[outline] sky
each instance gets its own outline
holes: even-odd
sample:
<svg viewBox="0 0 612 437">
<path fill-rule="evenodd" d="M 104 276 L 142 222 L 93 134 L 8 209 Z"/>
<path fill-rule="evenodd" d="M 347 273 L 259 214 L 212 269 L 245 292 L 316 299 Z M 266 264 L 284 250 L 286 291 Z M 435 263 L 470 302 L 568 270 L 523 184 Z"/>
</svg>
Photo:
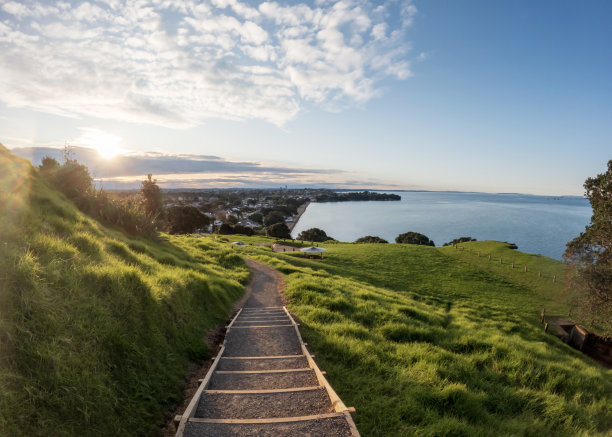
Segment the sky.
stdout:
<svg viewBox="0 0 612 437">
<path fill-rule="evenodd" d="M 107 188 L 131 187 L 151 172 L 164 187 L 318 187 L 513 192 L 552 195 L 582 195 L 584 180 L 604 171 L 612 153 L 612 4 L 609 0 L 574 1 L 554 0 L 431 0 L 267 2 L 232 0 L 107 0 L 84 2 L 0 1 L 0 143 L 35 162 L 45 155 L 60 154 L 66 144 Z"/>
</svg>

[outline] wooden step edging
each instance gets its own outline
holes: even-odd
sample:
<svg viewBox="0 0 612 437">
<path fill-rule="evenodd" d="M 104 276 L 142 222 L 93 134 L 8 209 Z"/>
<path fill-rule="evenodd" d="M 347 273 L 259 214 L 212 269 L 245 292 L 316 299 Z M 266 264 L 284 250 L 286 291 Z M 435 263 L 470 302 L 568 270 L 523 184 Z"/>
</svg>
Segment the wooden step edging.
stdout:
<svg viewBox="0 0 612 437">
<path fill-rule="evenodd" d="M 244 325 L 237 325 L 232 328 L 236 329 L 265 328 L 288 327 L 294 326 L 292 325 Z"/>
<path fill-rule="evenodd" d="M 284 355 L 280 356 L 256 356 L 234 357 L 221 357 L 221 359 L 226 359 L 233 360 L 231 359 L 240 360 L 246 360 L 267 359 L 279 359 L 296 358 L 300 358 L 305 356 L 303 355 Z"/>
<path fill-rule="evenodd" d="M 187 422 L 195 415 L 202 393 L 209 384 L 213 374 L 220 361 L 225 349 L 225 338 L 216 357 L 194 395 L 184 413 L 181 417 L 177 429 L 176 436 L 183 436 Z M 228 326 L 226 331 L 227 333 L 237 318 L 241 314 L 242 310 L 241 308 Z M 175 420 L 178 418 L 178 415 Z"/>
<path fill-rule="evenodd" d="M 307 372 L 313 370 L 312 368 L 303 368 L 299 369 L 285 369 L 263 370 L 259 370 L 237 371 L 216 371 L 217 374 L 268 374 L 296 372 Z"/>
<path fill-rule="evenodd" d="M 334 409 L 336 413 L 340 413 L 345 415 L 348 424 L 351 430 L 352 437 L 360 437 L 352 416 L 355 412 L 355 408 L 346 406 L 329 383 L 321 371 L 308 350 L 299 331 L 299 327 L 285 306 L 283 308 L 290 319 L 295 329 L 303 353 L 306 357 L 310 366 L 315 372 L 318 381 L 321 386 L 325 387 Z"/>
<path fill-rule="evenodd" d="M 189 422 L 222 424 L 258 424 L 281 423 L 286 423 L 304 421 L 315 420 L 329 418 L 341 417 L 345 414 L 335 412 L 337 413 L 331 413 L 314 415 L 278 418 L 245 419 L 223 419 L 201 418 L 197 418 L 193 417 L 189 419 Z"/>
<path fill-rule="evenodd" d="M 257 357 L 222 357 L 225 350 L 225 338 L 217 355 L 182 416 L 175 416 L 175 422 L 178 422 L 176 437 L 183 437 L 187 423 L 191 422 L 202 423 L 235 424 L 251 424 L 286 423 L 340 417 L 344 417 L 353 437 L 360 437 L 352 416 L 355 412 L 354 407 L 347 407 L 333 389 L 307 349 L 299 331 L 299 327 L 285 306 L 281 307 L 270 307 L 262 308 L 263 310 L 271 308 L 283 310 L 286 316 L 278 316 L 285 320 L 287 316 L 291 325 L 276 325 L 268 327 L 284 327 L 293 326 L 301 347 L 302 355 L 267 356 Z M 205 391 L 209 393 L 227 393 L 236 394 L 259 393 L 280 393 L 284 392 L 314 390 L 324 387 L 330 399 L 334 413 L 294 417 L 255 419 L 218 419 L 198 418 L 194 417 L 202 395 Z M 266 374 L 307 371 L 313 369 L 320 386 L 269 390 L 206 390 L 215 371 L 220 374 Z M 301 369 L 267 370 L 261 371 L 216 371 L 221 359 L 266 359 L 299 358 L 304 356 L 307 358 L 309 368 Z M 239 329 L 241 326 L 233 326 L 240 315 L 252 314 L 258 310 L 251 309 L 244 311 L 240 309 L 226 328 L 226 337 L 232 327 Z M 262 326 L 253 326 L 258 328 Z"/>
<path fill-rule="evenodd" d="M 321 390 L 325 388 L 321 386 L 308 386 L 306 387 L 301 387 L 281 389 L 263 389 L 241 390 L 204 390 L 203 394 L 204 393 L 211 394 L 271 394 L 280 393 L 299 392 Z"/>
</svg>

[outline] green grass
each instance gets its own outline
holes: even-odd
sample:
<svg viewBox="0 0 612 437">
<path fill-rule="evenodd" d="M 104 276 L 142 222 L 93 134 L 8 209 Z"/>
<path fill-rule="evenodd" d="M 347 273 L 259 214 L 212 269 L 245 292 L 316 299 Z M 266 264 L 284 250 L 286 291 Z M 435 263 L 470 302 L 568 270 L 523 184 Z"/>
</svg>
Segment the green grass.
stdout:
<svg viewBox="0 0 612 437">
<path fill-rule="evenodd" d="M 17 158 L 0 146 L 0 436 L 129 436 L 158 434 L 170 407 L 181 401 L 189 361 L 199 361 L 211 356 L 203 340 L 204 333 L 225 320 L 234 301 L 243 294 L 249 273 L 244 261 L 229 248 L 213 241 L 198 241 L 188 237 L 163 237 L 156 241 L 125 236 L 120 230 L 107 228 L 79 212 L 68 200 L 45 184 L 28 163 Z"/>
<path fill-rule="evenodd" d="M 243 247 L 239 249 L 247 255 L 272 265 L 286 274 L 287 294 L 291 300 L 290 308 L 299 319 L 304 336 L 317 356 L 317 360 L 346 404 L 357 407 L 356 423 L 363 435 L 406 436 L 471 436 L 526 435 L 543 436 L 609 435 L 612 430 L 612 373 L 551 335 L 545 334 L 539 321 L 539 312 L 543 306 L 561 312 L 568 311 L 568 302 L 564 296 L 563 265 L 557 261 L 512 251 L 501 242 L 478 242 L 466 244 L 466 249 L 421 247 L 408 245 L 325 244 L 327 251 L 323 260 L 307 260 L 291 254 L 273 253 L 268 248 Z M 497 262 L 469 253 L 469 247 L 497 256 Z M 505 263 L 510 262 L 528 264 L 528 272 Z M 559 280 L 553 284 L 551 276 L 556 274 Z M 537 270 L 545 273 L 538 279 Z"/>
</svg>

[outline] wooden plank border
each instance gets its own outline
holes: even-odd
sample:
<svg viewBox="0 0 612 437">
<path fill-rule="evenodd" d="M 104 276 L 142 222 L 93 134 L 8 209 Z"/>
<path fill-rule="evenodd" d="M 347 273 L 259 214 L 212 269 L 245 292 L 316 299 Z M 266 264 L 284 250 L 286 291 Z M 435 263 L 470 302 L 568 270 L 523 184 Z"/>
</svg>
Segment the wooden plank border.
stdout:
<svg viewBox="0 0 612 437">
<path fill-rule="evenodd" d="M 305 421 L 322 419 L 340 417 L 344 415 L 343 413 L 329 413 L 325 414 L 291 417 L 277 418 L 246 419 L 219 419 L 197 418 L 190 418 L 188 422 L 206 423 L 229 424 L 255 424 L 278 423 L 285 423 Z"/>
<path fill-rule="evenodd" d="M 307 349 L 299 330 L 299 327 L 285 306 L 283 307 L 287 315 L 291 320 L 301 345 L 302 350 L 308 361 L 311 368 L 314 370 L 320 385 L 324 387 L 329 395 L 333 407 L 336 412 L 345 416 L 351 430 L 353 437 L 360 437 L 352 416 L 355 412 L 355 408 L 346 406 L 329 383 L 321 371 L 308 350 Z"/>
<path fill-rule="evenodd" d="M 181 418 L 175 436 L 178 437 L 182 437 L 188 420 L 194 416 L 202 393 L 210 383 L 210 380 L 225 350 L 225 339 L 216 357 L 189 404 Z M 227 327 L 226 332 L 226 336 L 236 319 L 240 314 L 242 310 L 241 308 Z"/>
</svg>

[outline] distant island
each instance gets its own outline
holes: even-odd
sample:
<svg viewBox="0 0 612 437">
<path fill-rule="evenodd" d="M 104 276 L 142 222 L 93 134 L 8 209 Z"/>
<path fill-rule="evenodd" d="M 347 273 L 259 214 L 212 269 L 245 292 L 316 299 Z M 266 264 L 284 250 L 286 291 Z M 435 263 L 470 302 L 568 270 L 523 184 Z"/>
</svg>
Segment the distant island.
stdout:
<svg viewBox="0 0 612 437">
<path fill-rule="evenodd" d="M 401 196 L 394 194 L 372 192 L 368 191 L 358 192 L 344 192 L 340 193 L 332 191 L 317 195 L 315 199 L 318 203 L 332 202 L 355 201 L 397 201 L 401 200 Z"/>
</svg>

